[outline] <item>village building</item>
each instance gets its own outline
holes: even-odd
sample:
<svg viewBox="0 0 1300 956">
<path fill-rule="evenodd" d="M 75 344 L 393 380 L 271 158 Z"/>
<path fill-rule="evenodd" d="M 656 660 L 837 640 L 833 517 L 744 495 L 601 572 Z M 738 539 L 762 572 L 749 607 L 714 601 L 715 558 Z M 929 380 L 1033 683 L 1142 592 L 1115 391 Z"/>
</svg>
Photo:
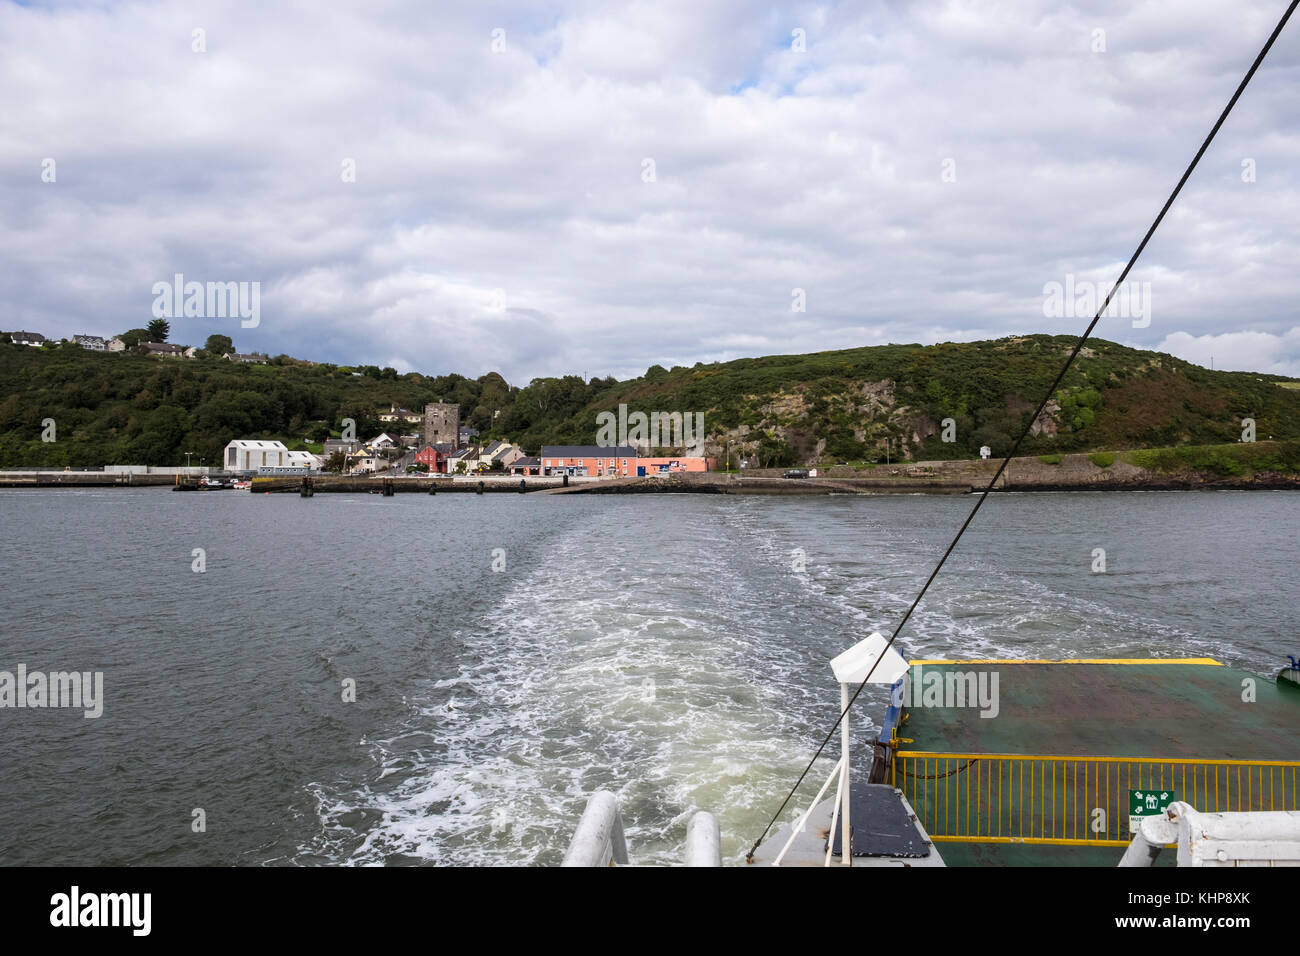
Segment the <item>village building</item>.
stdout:
<svg viewBox="0 0 1300 956">
<path fill-rule="evenodd" d="M 541 450 L 541 475 L 546 476 L 589 476 L 602 477 L 607 476 L 630 477 L 636 474 L 637 450 L 632 446 L 544 446 Z"/>
<path fill-rule="evenodd" d="M 195 350 L 191 348 L 187 349 L 186 347 L 169 343 L 162 343 L 149 342 L 140 344 L 146 356 L 178 358 L 193 358 Z"/>
<path fill-rule="evenodd" d="M 106 344 L 104 339 L 99 336 L 84 334 L 75 334 L 72 341 L 87 350 L 106 351 Z"/>
<path fill-rule="evenodd" d="M 447 474 L 468 473 L 477 473 L 482 470 L 480 460 L 481 449 L 477 445 L 453 451 L 446 459 Z"/>
<path fill-rule="evenodd" d="M 534 476 L 540 474 L 540 458 L 533 456 L 525 456 L 517 459 L 508 466 L 508 470 L 511 475 L 530 476 Z"/>
<path fill-rule="evenodd" d="M 265 354 L 257 353 L 225 353 L 222 357 L 229 361 L 242 364 L 267 364 L 268 358 Z"/>
<path fill-rule="evenodd" d="M 400 407 L 391 403 L 389 410 L 378 415 L 378 420 L 382 423 L 405 423 L 419 425 L 423 420 L 423 416 L 419 413 Z"/>
<path fill-rule="evenodd" d="M 689 472 L 695 473 L 708 471 L 712 469 L 710 460 L 702 457 L 690 457 L 677 456 L 673 457 L 638 457 L 635 474 L 640 477 L 658 474 L 669 474 Z"/>
<path fill-rule="evenodd" d="M 316 455 L 306 451 L 289 451 L 284 444 L 278 441 L 254 440 L 234 440 L 226 445 L 223 459 L 225 471 L 252 472 L 273 469 L 313 470 L 319 467 L 320 462 Z"/>
<path fill-rule="evenodd" d="M 323 444 L 322 455 L 327 460 L 335 454 L 340 453 L 347 455 L 357 451 L 361 446 L 361 441 L 353 439 L 349 440 L 337 439 L 329 438 Z"/>
<path fill-rule="evenodd" d="M 24 331 L 16 331 L 7 333 L 14 344 L 32 347 L 39 347 L 47 341 L 46 337 L 40 333 Z"/>
<path fill-rule="evenodd" d="M 506 441 L 498 441 L 493 442 L 484 449 L 480 456 L 480 460 L 491 470 L 499 464 L 502 469 L 506 468 L 517 459 L 524 456 L 523 450 Z"/>
<path fill-rule="evenodd" d="M 462 443 L 459 438 L 459 406 L 454 403 L 428 403 L 424 408 L 423 434 L 422 441 L 429 444 L 451 443 L 459 447 Z"/>
<path fill-rule="evenodd" d="M 127 350 L 126 342 L 119 337 L 115 337 L 106 342 L 106 351 L 113 352 L 121 352 Z"/>
<path fill-rule="evenodd" d="M 445 456 L 433 444 L 427 444 L 414 454 L 414 462 L 426 466 L 429 473 L 443 473 Z"/>
</svg>

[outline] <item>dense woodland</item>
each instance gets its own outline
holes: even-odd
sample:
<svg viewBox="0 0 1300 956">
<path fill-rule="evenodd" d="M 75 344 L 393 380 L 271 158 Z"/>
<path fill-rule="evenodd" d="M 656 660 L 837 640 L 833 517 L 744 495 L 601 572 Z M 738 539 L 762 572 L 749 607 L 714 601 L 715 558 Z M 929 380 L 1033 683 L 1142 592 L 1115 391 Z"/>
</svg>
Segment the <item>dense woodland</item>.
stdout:
<svg viewBox="0 0 1300 956">
<path fill-rule="evenodd" d="M 278 438 L 292 448 L 313 447 L 340 430 L 342 418 L 355 418 L 360 438 L 381 432 L 378 415 L 393 403 L 417 411 L 430 401 L 456 402 L 464 424 L 477 428 L 482 438 L 507 437 L 534 454 L 543 443 L 592 443 L 598 412 L 626 403 L 631 410 L 703 412 L 710 441 L 771 465 L 824 461 L 874 461 L 888 454 L 925 459 L 975 457 L 981 444 L 1001 455 L 1027 421 L 1073 345 L 1073 337 L 1040 335 L 971 343 L 886 346 L 678 367 L 653 366 L 638 379 L 539 378 L 520 388 L 494 372 L 482 376 L 399 374 L 391 368 L 313 364 L 278 355 L 266 365 L 242 365 L 221 359 L 215 347 L 190 360 L 90 351 L 68 342 L 33 348 L 0 341 L 0 467 L 96 467 L 111 463 L 177 464 L 219 461 L 223 446 L 234 438 Z M 1242 418 L 1254 418 L 1259 438 L 1300 439 L 1300 391 L 1296 381 L 1251 373 L 1213 372 L 1165 355 L 1093 340 L 1055 395 L 1048 427 L 1022 447 L 1027 454 L 1236 442 L 1241 438 Z M 943 419 L 952 419 L 955 441 L 943 442 Z M 55 441 L 41 440 L 50 419 Z"/>
</svg>

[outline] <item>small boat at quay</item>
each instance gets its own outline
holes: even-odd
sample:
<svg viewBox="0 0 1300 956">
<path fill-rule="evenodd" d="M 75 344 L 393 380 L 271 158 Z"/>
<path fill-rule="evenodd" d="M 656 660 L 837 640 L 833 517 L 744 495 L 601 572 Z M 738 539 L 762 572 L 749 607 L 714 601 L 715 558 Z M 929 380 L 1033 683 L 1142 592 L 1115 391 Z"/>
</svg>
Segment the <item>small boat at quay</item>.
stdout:
<svg viewBox="0 0 1300 956">
<path fill-rule="evenodd" d="M 235 487 L 235 483 L 224 483 L 219 479 L 203 476 L 196 482 L 180 481 L 173 487 L 172 491 L 204 491 L 229 490 Z"/>
</svg>

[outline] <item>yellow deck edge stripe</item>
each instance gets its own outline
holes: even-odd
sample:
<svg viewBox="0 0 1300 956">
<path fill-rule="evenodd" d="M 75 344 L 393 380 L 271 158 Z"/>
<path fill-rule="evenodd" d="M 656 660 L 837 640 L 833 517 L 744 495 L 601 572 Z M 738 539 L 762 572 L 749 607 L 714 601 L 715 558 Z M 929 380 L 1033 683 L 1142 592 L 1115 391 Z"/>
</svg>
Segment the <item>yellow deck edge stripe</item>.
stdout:
<svg viewBox="0 0 1300 956">
<path fill-rule="evenodd" d="M 1225 666 L 1220 662 L 1211 658 L 1167 658 L 1163 659 L 1067 659 L 1063 660 L 1043 659 L 965 659 L 961 660 L 939 659 L 917 659 L 908 661 L 910 666 L 927 665 L 958 664 L 1093 664 L 1120 665 L 1184 665 Z"/>
<path fill-rule="evenodd" d="M 1051 762 L 1126 763 L 1145 764 L 1231 766 L 1242 767 L 1300 767 L 1300 760 L 1272 760 L 1133 756 L 1107 756 L 1064 754 L 1013 754 L 1007 753 L 906 751 L 900 750 L 895 753 L 895 757 L 901 759 L 960 759 L 977 760 L 992 759 L 1016 762 L 1042 761 Z"/>
<path fill-rule="evenodd" d="M 935 842 L 960 843 L 986 843 L 1012 845 L 1020 844 L 1027 845 L 1048 845 L 1078 847 L 1093 846 L 1109 848 L 1130 846 L 1130 841 L 1109 839 L 1047 838 L 1013 837 L 999 837 L 984 835 L 958 836 L 954 835 L 938 835 L 930 834 L 930 839 Z M 1165 848 L 1176 848 L 1178 844 L 1170 844 Z"/>
</svg>

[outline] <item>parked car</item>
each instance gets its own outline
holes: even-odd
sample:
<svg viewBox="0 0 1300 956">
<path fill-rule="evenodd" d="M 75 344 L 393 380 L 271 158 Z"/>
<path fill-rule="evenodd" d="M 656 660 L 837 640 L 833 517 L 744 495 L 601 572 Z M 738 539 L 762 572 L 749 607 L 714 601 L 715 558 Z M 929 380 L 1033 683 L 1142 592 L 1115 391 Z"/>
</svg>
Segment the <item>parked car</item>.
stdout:
<svg viewBox="0 0 1300 956">
<path fill-rule="evenodd" d="M 809 473 L 807 470 L 799 469 L 790 469 L 784 473 L 783 477 L 789 479 L 799 479 L 809 477 Z"/>
</svg>

